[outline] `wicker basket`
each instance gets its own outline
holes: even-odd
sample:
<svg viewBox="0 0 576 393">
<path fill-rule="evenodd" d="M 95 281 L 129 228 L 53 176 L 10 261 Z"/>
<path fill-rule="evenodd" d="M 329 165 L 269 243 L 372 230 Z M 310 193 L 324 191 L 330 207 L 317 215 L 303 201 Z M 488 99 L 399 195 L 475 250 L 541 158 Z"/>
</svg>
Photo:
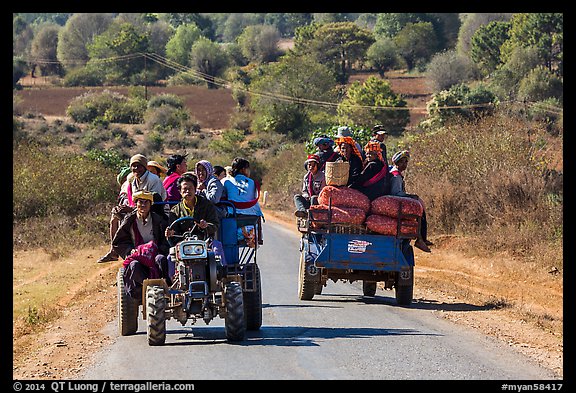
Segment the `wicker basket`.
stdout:
<svg viewBox="0 0 576 393">
<path fill-rule="evenodd" d="M 325 174 L 326 184 L 332 186 L 344 186 L 347 184 L 349 176 L 349 162 L 339 162 L 326 162 L 325 169 Z"/>
</svg>

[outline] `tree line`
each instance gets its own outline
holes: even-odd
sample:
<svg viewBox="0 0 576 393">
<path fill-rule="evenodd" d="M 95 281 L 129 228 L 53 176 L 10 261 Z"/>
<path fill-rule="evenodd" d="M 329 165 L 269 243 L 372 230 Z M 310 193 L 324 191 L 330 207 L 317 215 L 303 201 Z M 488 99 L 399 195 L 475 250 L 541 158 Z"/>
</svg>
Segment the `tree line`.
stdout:
<svg viewBox="0 0 576 393">
<path fill-rule="evenodd" d="M 27 14 L 13 14 L 13 79 L 15 88 L 20 77 L 26 73 L 58 77 L 64 86 L 151 85 L 164 81 L 168 84 L 206 84 L 207 88 L 230 87 L 241 111 L 251 114 L 251 129 L 288 135 L 296 140 L 305 140 L 312 130 L 344 123 L 364 129 L 380 122 L 394 132 L 402 132 L 408 123 L 409 113 L 404 99 L 393 92 L 385 78 L 386 72 L 403 69 L 409 72 L 425 73 L 435 94 L 429 105 L 429 118 L 421 127 L 435 127 L 453 116 L 475 116 L 503 102 L 530 102 L 529 115 L 547 121 L 554 130 L 561 115 L 563 83 L 563 15 L 558 13 L 243 13 L 119 13 Z M 346 87 L 352 72 L 375 71 L 380 76 Z M 282 38 L 291 38 L 294 43 L 293 49 L 281 50 L 278 44 Z M 442 110 L 460 104 L 468 107 Z"/>
</svg>

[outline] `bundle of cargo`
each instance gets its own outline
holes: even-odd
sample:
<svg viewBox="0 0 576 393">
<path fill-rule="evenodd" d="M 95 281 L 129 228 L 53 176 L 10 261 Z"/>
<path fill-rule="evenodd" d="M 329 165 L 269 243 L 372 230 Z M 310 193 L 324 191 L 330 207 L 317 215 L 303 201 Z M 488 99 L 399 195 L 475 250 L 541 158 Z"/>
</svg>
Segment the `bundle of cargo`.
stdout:
<svg viewBox="0 0 576 393">
<path fill-rule="evenodd" d="M 312 205 L 310 208 L 310 214 L 313 219 L 310 223 L 311 227 L 317 229 L 326 225 L 329 221 L 333 224 L 341 224 L 362 225 L 366 217 L 366 212 L 362 209 L 351 207 L 339 207 L 332 205 L 330 210 L 328 205 L 321 204 L 319 205 Z M 331 212 L 331 217 L 328 216 Z"/>
<path fill-rule="evenodd" d="M 368 229 L 374 232 L 386 235 L 408 238 L 416 238 L 418 233 L 419 218 L 423 215 L 423 206 L 418 200 L 406 197 L 386 195 L 374 199 L 371 203 L 370 213 L 366 219 L 366 225 Z"/>
<path fill-rule="evenodd" d="M 370 214 L 365 221 L 366 226 L 369 230 L 380 234 L 405 238 L 416 238 L 418 231 L 418 220 L 414 218 L 401 219 L 375 214 Z"/>
<path fill-rule="evenodd" d="M 402 216 L 408 215 L 421 217 L 423 213 L 423 206 L 418 200 L 406 197 L 402 197 L 389 195 L 385 195 L 377 198 L 372 201 L 370 207 L 370 213 L 397 218 L 399 215 Z"/>
<path fill-rule="evenodd" d="M 369 212 L 371 205 L 369 198 L 364 194 L 358 190 L 342 186 L 325 186 L 321 191 L 318 197 L 318 202 L 319 204 L 335 206 L 341 208 L 357 208 L 363 210 L 365 214 Z"/>
<path fill-rule="evenodd" d="M 324 227 L 330 220 L 331 224 L 358 225 L 362 225 L 370 208 L 370 201 L 368 197 L 360 191 L 343 186 L 326 185 L 321 191 L 318 197 L 318 201 L 319 205 L 311 206 L 311 211 L 312 219 L 311 226 L 316 229 Z M 331 208 L 332 217 L 329 221 L 328 210 Z"/>
</svg>

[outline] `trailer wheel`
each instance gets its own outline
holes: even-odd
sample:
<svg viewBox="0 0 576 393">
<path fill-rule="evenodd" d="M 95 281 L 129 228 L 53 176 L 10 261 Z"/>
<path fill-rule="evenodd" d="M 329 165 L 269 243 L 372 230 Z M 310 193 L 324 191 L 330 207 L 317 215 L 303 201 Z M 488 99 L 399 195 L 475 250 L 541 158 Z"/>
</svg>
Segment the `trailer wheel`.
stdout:
<svg viewBox="0 0 576 393">
<path fill-rule="evenodd" d="M 146 291 L 147 323 L 147 332 L 148 344 L 151 346 L 155 346 L 164 345 L 166 336 L 166 320 L 165 315 L 166 303 L 166 299 L 164 295 L 164 288 L 154 285 L 152 286 L 148 286 Z"/>
<path fill-rule="evenodd" d="M 312 300 L 317 289 L 318 284 L 316 279 L 310 274 L 309 269 L 311 263 L 306 261 L 305 252 L 301 251 L 299 270 L 299 282 L 298 280 L 299 288 L 299 300 Z"/>
<path fill-rule="evenodd" d="M 128 295 L 125 290 L 123 277 L 124 273 L 124 267 L 121 267 L 117 274 L 117 298 L 118 324 L 119 334 L 122 336 L 127 336 L 136 333 L 138 326 L 138 309 L 139 305 L 137 300 Z"/>
<path fill-rule="evenodd" d="M 395 294 L 396 300 L 398 305 L 403 306 L 410 306 L 412 302 L 413 298 L 414 277 L 413 273 L 415 268 L 411 267 L 410 269 L 398 272 L 398 276 L 396 280 L 395 289 Z"/>
<path fill-rule="evenodd" d="M 376 293 L 377 286 L 377 282 L 363 280 L 363 295 L 367 297 L 374 297 Z"/>
<path fill-rule="evenodd" d="M 228 341 L 240 341 L 244 340 L 246 331 L 246 321 L 244 313 L 243 294 L 242 287 L 239 282 L 231 281 L 226 284 L 225 289 L 225 305 L 226 309 L 225 326 L 226 337 Z"/>
</svg>

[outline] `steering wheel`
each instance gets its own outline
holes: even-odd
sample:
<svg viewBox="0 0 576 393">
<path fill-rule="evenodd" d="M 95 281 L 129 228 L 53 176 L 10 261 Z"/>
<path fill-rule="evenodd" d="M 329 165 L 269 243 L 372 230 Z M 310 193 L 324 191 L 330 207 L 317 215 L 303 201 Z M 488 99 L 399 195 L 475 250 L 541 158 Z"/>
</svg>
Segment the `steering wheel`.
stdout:
<svg viewBox="0 0 576 393">
<path fill-rule="evenodd" d="M 200 221 L 199 219 L 189 216 L 179 218 L 172 223 L 168 228 L 175 231 L 175 234 L 167 239 L 167 240 L 171 247 L 175 246 L 178 241 L 184 238 L 188 232 L 191 233 L 195 231 Z M 208 221 L 207 225 L 215 225 L 209 222 Z M 205 231 L 206 229 L 199 228 Z"/>
</svg>

